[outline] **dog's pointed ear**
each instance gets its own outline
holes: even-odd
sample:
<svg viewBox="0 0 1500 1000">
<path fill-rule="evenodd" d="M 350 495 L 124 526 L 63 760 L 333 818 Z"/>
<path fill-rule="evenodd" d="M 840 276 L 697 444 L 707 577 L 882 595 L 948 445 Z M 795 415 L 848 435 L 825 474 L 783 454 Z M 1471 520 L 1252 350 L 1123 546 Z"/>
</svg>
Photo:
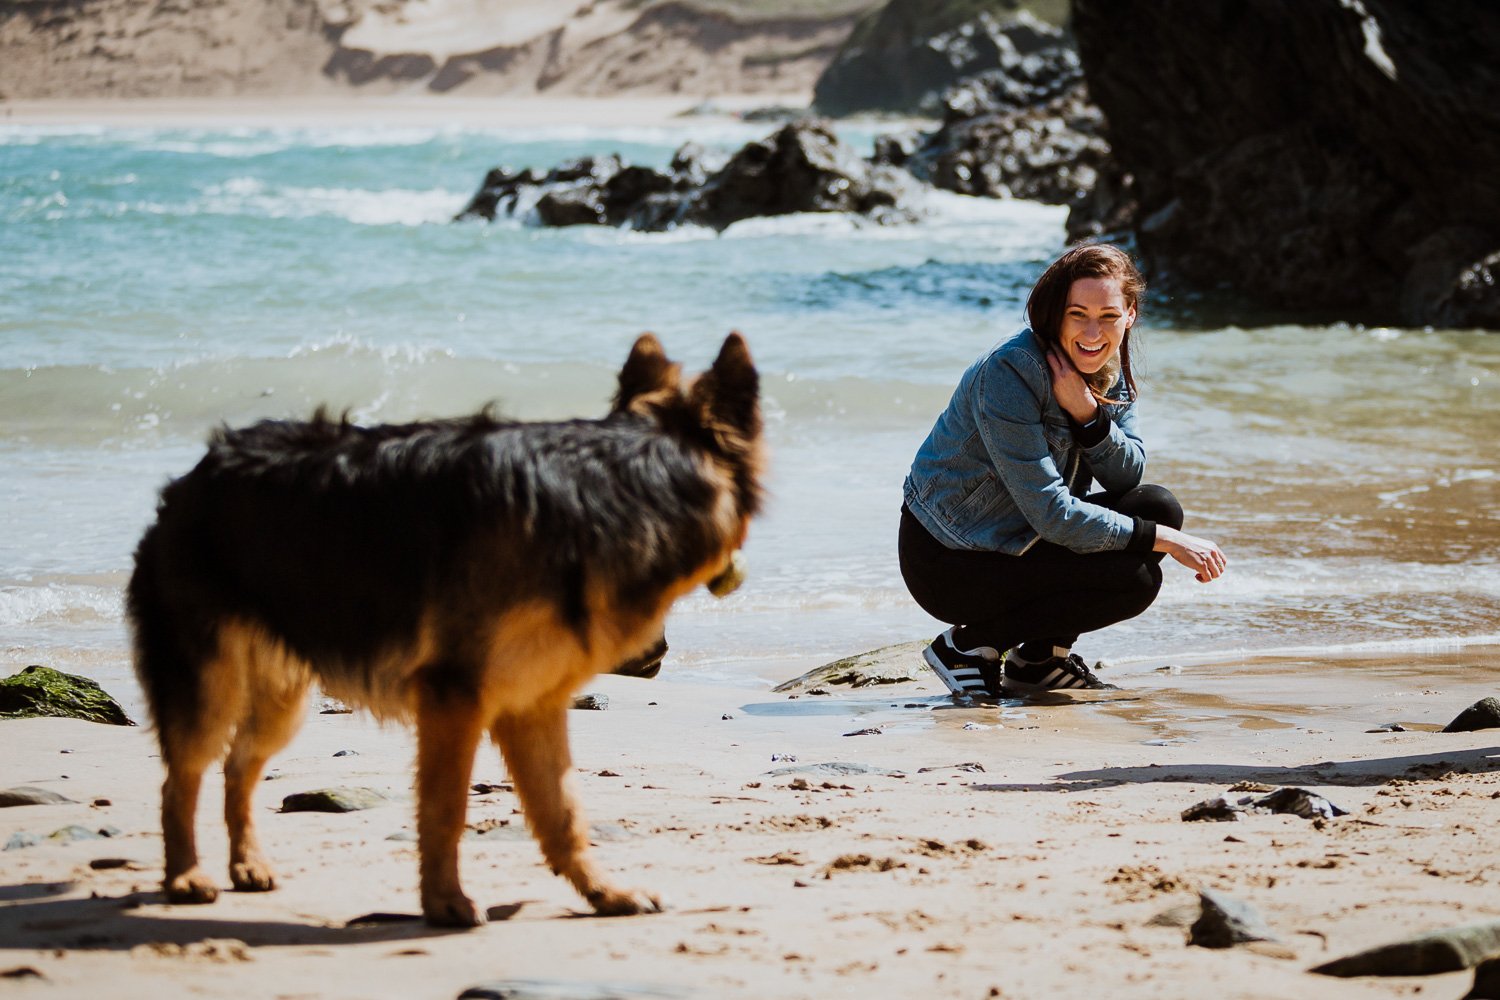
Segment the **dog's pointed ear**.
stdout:
<svg viewBox="0 0 1500 1000">
<path fill-rule="evenodd" d="M 718 356 L 711 367 L 694 386 L 694 398 L 718 420 L 748 435 L 757 434 L 760 426 L 759 407 L 759 377 L 745 340 L 739 332 L 732 332 L 724 341 Z"/>
<path fill-rule="evenodd" d="M 665 389 L 677 389 L 680 383 L 680 366 L 668 360 L 658 339 L 652 333 L 644 333 L 639 337 L 619 374 L 619 385 L 612 404 L 613 411 L 618 412 L 628 409 L 632 401 L 643 395 Z"/>
</svg>

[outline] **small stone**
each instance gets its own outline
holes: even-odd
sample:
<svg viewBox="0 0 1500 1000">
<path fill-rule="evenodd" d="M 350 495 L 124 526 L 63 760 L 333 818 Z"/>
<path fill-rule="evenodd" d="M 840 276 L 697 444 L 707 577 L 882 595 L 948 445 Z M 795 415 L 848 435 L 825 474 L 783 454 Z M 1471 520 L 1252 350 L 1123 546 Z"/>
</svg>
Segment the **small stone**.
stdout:
<svg viewBox="0 0 1500 1000">
<path fill-rule="evenodd" d="M 107 798 L 96 798 L 91 804 L 95 807 L 108 807 L 112 805 L 112 801 Z"/>
<path fill-rule="evenodd" d="M 1212 889 L 1201 889 L 1200 894 L 1201 913 L 1190 929 L 1189 944 L 1210 948 L 1227 948 L 1234 945 L 1254 941 L 1276 941 L 1275 937 L 1259 913 L 1247 904 Z"/>
<path fill-rule="evenodd" d="M 34 834 L 24 831 L 18 831 L 9 837 L 3 849 L 7 851 L 32 847 L 39 843 L 39 838 Z"/>
<path fill-rule="evenodd" d="M 1462 712 L 1441 731 L 1445 733 L 1472 732 L 1500 727 L 1500 698 L 1488 697 L 1477 702 Z"/>
<path fill-rule="evenodd" d="M 869 727 L 841 734 L 846 737 L 873 735 L 882 735 L 883 731 L 878 727 Z"/>
<path fill-rule="evenodd" d="M 19 966 L 0 971 L 0 978 L 9 979 L 28 979 L 32 978 L 41 979 L 47 978 L 40 971 L 33 967 L 27 966 Z"/>
<path fill-rule="evenodd" d="M 63 804 L 74 803 L 72 799 L 50 790 L 31 786 L 18 786 L 10 789 L 0 790 L 0 808 L 29 805 Z"/>
<path fill-rule="evenodd" d="M 357 751 L 349 749 L 342 749 L 336 752 L 331 756 L 336 757 L 346 757 L 359 755 Z"/>
<path fill-rule="evenodd" d="M 480 983 L 465 989 L 456 1000 L 679 1000 L 691 994 L 676 988 L 633 983 L 611 982 L 600 983 L 552 980 L 524 980 L 519 979 Z"/>
<path fill-rule="evenodd" d="M 319 714 L 325 715 L 348 714 L 352 714 L 353 709 L 343 702 L 336 699 L 325 698 L 320 701 Z"/>
<path fill-rule="evenodd" d="M 1388 723 L 1378 727 L 1366 730 L 1365 732 L 1370 734 L 1385 733 L 1398 733 L 1407 731 L 1405 727 L 1398 723 Z"/>
<path fill-rule="evenodd" d="M 81 840 L 89 840 L 105 838 L 117 835 L 121 831 L 112 827 L 107 827 L 92 829 L 75 824 L 63 827 L 50 834 L 47 839 L 61 843 L 69 843 Z"/>
<path fill-rule="evenodd" d="M 572 708 L 577 710 L 604 711 L 609 707 L 609 697 L 602 693 L 586 693 L 573 698 Z"/>
<path fill-rule="evenodd" d="M 822 763 L 781 768 L 767 772 L 767 776 L 775 777 L 791 774 L 801 774 L 825 777 L 844 777 L 858 775 L 873 775 L 904 778 L 905 774 L 899 770 L 852 762 L 835 761 Z"/>
<path fill-rule="evenodd" d="M 721 716 L 721 721 L 732 721 L 735 717 L 730 713 L 723 713 Z"/>
<path fill-rule="evenodd" d="M 385 804 L 390 800 L 385 794 L 374 789 L 362 787 L 341 787 L 295 793 L 284 798 L 281 809 L 283 813 L 308 811 L 315 812 L 343 813 L 363 810 Z"/>
<path fill-rule="evenodd" d="M 387 836 L 384 840 L 396 842 L 417 842 L 418 836 L 414 831 L 402 830 Z"/>
<path fill-rule="evenodd" d="M 93 870 L 110 870 L 117 869 L 142 870 L 143 866 L 131 859 L 123 858 L 98 858 L 90 861 L 88 866 Z"/>
</svg>

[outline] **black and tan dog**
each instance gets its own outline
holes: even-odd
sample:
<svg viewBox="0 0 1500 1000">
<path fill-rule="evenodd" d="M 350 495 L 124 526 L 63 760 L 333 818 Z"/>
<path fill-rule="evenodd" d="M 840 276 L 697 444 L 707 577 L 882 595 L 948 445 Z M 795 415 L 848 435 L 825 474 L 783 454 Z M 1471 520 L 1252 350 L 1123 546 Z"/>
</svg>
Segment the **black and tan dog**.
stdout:
<svg viewBox="0 0 1500 1000">
<path fill-rule="evenodd" d="M 230 882 L 240 891 L 269 891 L 275 883 L 253 828 L 251 798 L 268 758 L 287 743 L 301 721 L 311 683 L 380 717 L 415 724 L 421 905 L 429 923 L 477 926 L 485 917 L 459 886 L 458 852 L 474 755 L 486 732 L 498 745 L 545 860 L 603 915 L 656 910 L 655 898 L 611 886 L 589 860 L 585 825 L 572 796 L 566 716 L 571 697 L 584 682 L 660 641 L 664 616 L 676 598 L 726 572 L 760 500 L 761 436 L 757 374 L 742 337 L 732 333 L 710 369 L 686 384 L 652 335 L 640 337 L 621 371 L 612 410 L 604 419 L 541 423 L 500 422 L 485 414 L 459 420 L 363 427 L 318 416 L 308 422 L 269 422 L 216 434 L 198 467 L 164 488 L 156 520 L 138 547 L 127 599 L 138 673 L 150 703 L 167 773 L 162 800 L 166 896 L 175 903 L 210 903 L 219 889 L 198 863 L 193 819 L 204 770 L 224 758 Z"/>
</svg>

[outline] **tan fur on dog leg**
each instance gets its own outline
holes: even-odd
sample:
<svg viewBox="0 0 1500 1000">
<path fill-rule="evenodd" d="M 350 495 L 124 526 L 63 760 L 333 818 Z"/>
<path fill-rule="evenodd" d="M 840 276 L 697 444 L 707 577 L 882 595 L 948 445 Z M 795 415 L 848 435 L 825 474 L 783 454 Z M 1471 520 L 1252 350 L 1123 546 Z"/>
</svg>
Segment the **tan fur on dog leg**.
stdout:
<svg viewBox="0 0 1500 1000">
<path fill-rule="evenodd" d="M 458 844 L 465 824 L 468 787 L 476 751 L 484 728 L 476 698 L 469 692 L 447 690 L 419 675 L 416 681 L 418 750 L 417 772 L 418 828 L 422 909 L 427 922 L 436 926 L 475 927 L 486 922 L 485 914 L 462 891 L 459 876 Z"/>
<path fill-rule="evenodd" d="M 575 803 L 572 786 L 572 767 L 568 743 L 566 708 L 554 706 L 502 717 L 491 728 L 492 737 L 500 748 L 521 803 L 523 813 L 551 869 L 569 880 L 600 915 L 626 915 L 661 910 L 656 898 L 639 892 L 620 890 L 606 883 L 590 860 L 586 824 Z"/>
</svg>

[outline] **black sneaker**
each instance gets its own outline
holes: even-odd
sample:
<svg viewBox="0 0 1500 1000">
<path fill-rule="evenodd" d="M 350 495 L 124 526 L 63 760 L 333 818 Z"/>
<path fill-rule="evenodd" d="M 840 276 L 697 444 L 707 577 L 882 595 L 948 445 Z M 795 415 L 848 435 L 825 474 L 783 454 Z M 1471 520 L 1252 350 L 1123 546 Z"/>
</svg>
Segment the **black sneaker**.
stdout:
<svg viewBox="0 0 1500 1000">
<path fill-rule="evenodd" d="M 1117 686 L 1101 681 L 1076 653 L 1064 657 L 1052 657 L 1037 663 L 1022 663 L 1012 657 L 1005 660 L 1003 687 L 1005 695 L 1019 695 L 1068 690 L 1118 690 Z"/>
<path fill-rule="evenodd" d="M 1002 668 L 1001 652 L 991 647 L 984 646 L 962 651 L 956 647 L 952 638 L 956 625 L 936 637 L 923 653 L 924 659 L 955 697 L 1000 697 Z"/>
</svg>

